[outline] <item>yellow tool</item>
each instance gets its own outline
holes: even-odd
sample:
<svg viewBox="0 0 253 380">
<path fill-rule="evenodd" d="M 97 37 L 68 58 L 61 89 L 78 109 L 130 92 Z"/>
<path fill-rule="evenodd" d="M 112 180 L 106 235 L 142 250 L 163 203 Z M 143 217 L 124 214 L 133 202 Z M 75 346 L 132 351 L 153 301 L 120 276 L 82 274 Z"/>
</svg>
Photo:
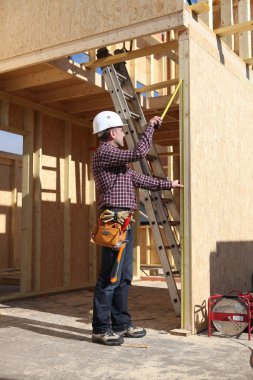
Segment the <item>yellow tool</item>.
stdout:
<svg viewBox="0 0 253 380">
<path fill-rule="evenodd" d="M 180 87 L 183 82 L 183 80 L 180 80 L 174 92 L 167 105 L 161 117 L 162 121 L 163 120 L 165 116 L 168 111 L 168 110 L 172 103 Z"/>
</svg>

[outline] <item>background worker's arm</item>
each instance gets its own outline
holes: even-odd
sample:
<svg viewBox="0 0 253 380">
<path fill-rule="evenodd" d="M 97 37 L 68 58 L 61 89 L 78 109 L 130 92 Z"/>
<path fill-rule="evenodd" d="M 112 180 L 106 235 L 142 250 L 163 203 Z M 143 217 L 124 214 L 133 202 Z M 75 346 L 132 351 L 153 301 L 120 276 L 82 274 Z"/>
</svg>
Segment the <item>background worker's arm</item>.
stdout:
<svg viewBox="0 0 253 380">
<path fill-rule="evenodd" d="M 132 162 L 137 161 L 142 158 L 145 157 L 151 147 L 153 134 L 155 129 L 160 126 L 161 122 L 161 118 L 155 115 L 149 122 L 147 127 L 143 133 L 140 139 L 136 145 L 133 150 L 123 150 L 108 144 L 104 145 L 100 152 L 99 161 L 102 167 L 111 167 L 123 165 Z"/>
<path fill-rule="evenodd" d="M 131 172 L 133 184 L 136 187 L 145 189 L 153 191 L 169 189 L 169 190 L 173 188 L 183 188 L 183 185 L 179 183 L 179 180 L 173 180 L 173 181 L 166 179 L 158 179 L 154 177 L 151 177 L 146 175 L 140 174 L 136 172 L 131 169 L 129 169 Z"/>
</svg>

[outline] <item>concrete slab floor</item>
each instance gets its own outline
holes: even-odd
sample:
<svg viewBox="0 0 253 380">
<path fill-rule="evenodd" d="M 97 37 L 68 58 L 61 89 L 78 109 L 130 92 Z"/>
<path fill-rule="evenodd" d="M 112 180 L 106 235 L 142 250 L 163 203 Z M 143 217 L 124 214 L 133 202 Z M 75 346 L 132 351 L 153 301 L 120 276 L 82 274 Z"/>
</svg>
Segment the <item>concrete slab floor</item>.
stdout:
<svg viewBox="0 0 253 380">
<path fill-rule="evenodd" d="M 238 338 L 224 338 L 217 334 L 209 338 L 204 334 L 187 337 L 179 337 L 170 335 L 169 330 L 179 327 L 179 319 L 175 317 L 169 301 L 168 291 L 163 283 L 150 284 L 145 281 L 132 286 L 130 293 L 130 308 L 135 324 L 147 328 L 147 336 L 141 339 L 125 339 L 125 343 L 135 345 L 134 347 L 121 346 L 117 347 L 109 347 L 91 343 L 91 323 L 88 312 L 92 309 L 92 300 L 93 294 L 91 290 L 86 290 L 31 299 L 8 302 L 0 304 L 0 379 L 19 380 L 54 379 L 58 380 L 99 379 L 106 380 L 110 379 L 131 380 L 161 379 L 184 380 L 235 379 L 240 380 L 253 378 L 253 342 L 249 342 L 245 333 Z M 141 343 L 145 347 L 138 347 Z"/>
</svg>

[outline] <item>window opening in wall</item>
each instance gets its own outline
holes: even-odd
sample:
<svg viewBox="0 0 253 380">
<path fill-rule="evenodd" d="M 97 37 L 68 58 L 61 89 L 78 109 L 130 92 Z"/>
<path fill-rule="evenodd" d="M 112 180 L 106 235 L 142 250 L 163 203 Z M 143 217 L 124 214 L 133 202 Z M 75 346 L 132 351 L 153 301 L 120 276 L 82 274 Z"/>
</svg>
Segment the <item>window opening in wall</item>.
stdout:
<svg viewBox="0 0 253 380">
<path fill-rule="evenodd" d="M 3 131 L 0 131 L 0 151 L 8 153 L 17 154 L 23 154 L 23 136 Z"/>
</svg>

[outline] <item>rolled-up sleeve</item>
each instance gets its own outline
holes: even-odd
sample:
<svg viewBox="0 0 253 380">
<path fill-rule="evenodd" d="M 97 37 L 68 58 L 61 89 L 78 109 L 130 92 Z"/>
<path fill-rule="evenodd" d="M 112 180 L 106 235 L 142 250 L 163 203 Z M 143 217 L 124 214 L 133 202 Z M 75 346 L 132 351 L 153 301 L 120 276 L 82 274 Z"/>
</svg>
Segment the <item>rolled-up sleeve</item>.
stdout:
<svg viewBox="0 0 253 380">
<path fill-rule="evenodd" d="M 153 191 L 162 190 L 166 190 L 166 189 L 170 190 L 172 187 L 172 181 L 165 179 L 160 179 L 153 177 L 137 173 L 131 169 L 128 170 L 131 172 L 132 180 L 133 185 L 138 188 L 141 188 Z"/>
<path fill-rule="evenodd" d="M 150 148 L 152 143 L 152 139 L 154 131 L 154 127 L 152 125 L 148 125 L 141 137 L 139 141 L 132 150 L 125 150 L 118 148 L 104 142 L 99 149 L 99 158 L 98 162 L 99 166 L 102 166 L 106 168 L 114 167 L 123 165 L 128 163 L 137 161 L 146 156 Z"/>
</svg>

